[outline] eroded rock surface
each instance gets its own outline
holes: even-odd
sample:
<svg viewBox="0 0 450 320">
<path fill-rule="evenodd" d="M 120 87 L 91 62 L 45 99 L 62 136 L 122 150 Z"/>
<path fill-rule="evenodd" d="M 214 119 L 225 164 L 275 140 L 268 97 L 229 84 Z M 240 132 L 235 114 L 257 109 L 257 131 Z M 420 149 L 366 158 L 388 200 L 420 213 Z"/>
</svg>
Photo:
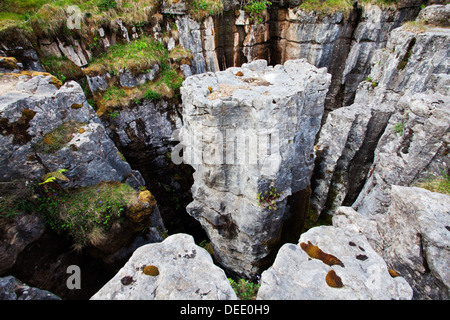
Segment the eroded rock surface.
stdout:
<svg viewBox="0 0 450 320">
<path fill-rule="evenodd" d="M 389 273 L 388 268 L 382 257 L 375 252 L 368 242 L 364 235 L 354 231 L 346 230 L 332 226 L 322 226 L 313 228 L 302 234 L 297 245 L 293 244 L 285 244 L 280 250 L 272 267 L 262 273 L 261 280 L 261 286 L 258 292 L 258 299 L 301 300 L 350 300 L 354 299 L 367 300 L 412 299 L 412 289 L 404 278 L 398 277 L 393 278 Z M 332 259 L 326 259 L 327 255 L 332 255 Z M 322 251 L 321 255 L 316 255 L 318 250 Z M 308 248 L 305 243 L 312 244 Z"/>
<path fill-rule="evenodd" d="M 307 200 L 299 195 L 308 193 L 309 181 L 315 156 L 313 146 L 323 112 L 323 103 L 328 87 L 330 78 L 325 69 L 318 69 L 302 60 L 287 61 L 283 66 L 267 67 L 266 60 L 259 60 L 238 68 L 230 68 L 222 72 L 202 74 L 188 78 L 181 89 L 183 100 L 183 126 L 179 135 L 184 149 L 182 160 L 195 169 L 192 191 L 194 201 L 187 206 L 188 212 L 200 222 L 211 240 L 216 257 L 221 264 L 239 274 L 254 275 L 279 241 L 284 224 L 299 233 L 302 223 L 302 208 Z M 288 199 L 293 195 L 297 202 L 289 204 Z M 289 206 L 299 209 L 291 214 Z M 288 218 L 293 218 L 295 222 L 286 223 Z"/>
</svg>

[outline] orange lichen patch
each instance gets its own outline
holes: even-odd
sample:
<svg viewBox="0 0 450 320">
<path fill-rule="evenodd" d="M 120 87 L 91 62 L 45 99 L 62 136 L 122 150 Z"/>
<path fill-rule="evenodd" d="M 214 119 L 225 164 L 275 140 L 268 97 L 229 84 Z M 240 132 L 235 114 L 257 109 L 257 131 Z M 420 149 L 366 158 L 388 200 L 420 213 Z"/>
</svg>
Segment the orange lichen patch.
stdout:
<svg viewBox="0 0 450 320">
<path fill-rule="evenodd" d="M 139 192 L 137 201 L 130 206 L 128 210 L 128 215 L 129 219 L 135 223 L 141 223 L 149 219 L 156 207 L 156 200 L 152 194 L 147 190 Z M 141 228 L 142 227 L 146 224 L 142 224 Z"/>
<path fill-rule="evenodd" d="M 391 276 L 392 277 L 394 278 L 399 276 L 399 275 L 396 271 L 392 269 L 388 269 L 388 271 Z"/>
<path fill-rule="evenodd" d="M 340 277 L 336 274 L 334 270 L 330 270 L 327 274 L 325 278 L 326 282 L 330 287 L 337 288 L 341 288 L 344 286 Z"/>
<path fill-rule="evenodd" d="M 145 266 L 143 269 L 143 273 L 150 276 L 155 276 L 159 275 L 159 270 L 156 266 L 152 265 L 148 266 Z"/>
<path fill-rule="evenodd" d="M 300 247 L 312 258 L 321 260 L 321 261 L 330 266 L 334 265 L 338 265 L 344 267 L 344 264 L 336 257 L 330 254 L 328 254 L 322 251 L 319 247 L 314 245 L 309 241 L 307 242 L 309 243 L 303 243 L 305 242 L 300 243 Z"/>
<path fill-rule="evenodd" d="M 79 131 L 80 135 L 81 134 L 85 132 L 85 129 L 84 128 L 80 128 Z"/>
</svg>

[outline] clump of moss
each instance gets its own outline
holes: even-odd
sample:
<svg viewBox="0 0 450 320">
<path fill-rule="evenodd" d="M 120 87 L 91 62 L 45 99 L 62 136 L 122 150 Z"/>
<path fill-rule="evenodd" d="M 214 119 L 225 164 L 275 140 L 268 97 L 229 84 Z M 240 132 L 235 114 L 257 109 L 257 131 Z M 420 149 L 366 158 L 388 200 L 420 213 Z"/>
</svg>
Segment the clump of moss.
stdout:
<svg viewBox="0 0 450 320">
<path fill-rule="evenodd" d="M 38 141 L 34 146 L 35 150 L 39 152 L 46 153 L 53 153 L 59 150 L 72 140 L 74 134 L 79 131 L 83 124 L 72 120 L 71 120 L 60 125 L 45 135 L 42 140 Z"/>
<path fill-rule="evenodd" d="M 330 254 L 323 252 L 319 247 L 314 245 L 309 241 L 307 242 L 309 243 L 303 243 L 305 242 L 300 243 L 300 247 L 312 258 L 321 260 L 321 261 L 330 266 L 337 265 L 344 267 L 344 264 L 336 257 Z"/>
<path fill-rule="evenodd" d="M 342 281 L 340 277 L 338 276 L 334 270 L 330 270 L 327 274 L 325 278 L 326 282 L 330 287 L 337 288 L 341 288 L 344 286 Z"/>
<path fill-rule="evenodd" d="M 158 276 L 159 274 L 159 270 L 156 266 L 152 265 L 148 265 L 150 266 L 145 266 L 143 269 L 143 273 L 150 276 Z"/>
<path fill-rule="evenodd" d="M 229 281 L 232 287 L 239 299 L 244 300 L 256 300 L 257 294 L 258 291 L 260 287 L 260 283 L 255 283 L 249 280 L 243 279 L 241 279 L 237 282 L 230 278 L 228 278 Z"/>
</svg>

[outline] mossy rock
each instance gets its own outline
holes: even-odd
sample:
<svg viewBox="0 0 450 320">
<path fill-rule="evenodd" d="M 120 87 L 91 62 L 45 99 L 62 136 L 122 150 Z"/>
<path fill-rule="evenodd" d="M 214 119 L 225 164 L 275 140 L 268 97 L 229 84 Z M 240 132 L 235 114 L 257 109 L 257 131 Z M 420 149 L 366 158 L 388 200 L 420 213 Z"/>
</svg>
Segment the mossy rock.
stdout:
<svg viewBox="0 0 450 320">
<path fill-rule="evenodd" d="M 143 190 L 145 191 L 140 191 L 138 196 L 137 201 L 131 204 L 127 211 L 127 216 L 133 223 L 137 223 L 139 224 L 143 222 L 150 217 L 156 208 L 156 200 L 152 194 L 147 190 Z"/>
</svg>

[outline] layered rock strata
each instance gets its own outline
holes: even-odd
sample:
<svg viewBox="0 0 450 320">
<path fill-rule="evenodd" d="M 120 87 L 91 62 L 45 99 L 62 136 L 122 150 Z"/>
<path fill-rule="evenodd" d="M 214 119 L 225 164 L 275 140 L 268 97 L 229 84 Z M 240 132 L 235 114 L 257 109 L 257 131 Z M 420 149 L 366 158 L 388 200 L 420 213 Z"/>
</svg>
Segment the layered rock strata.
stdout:
<svg viewBox="0 0 450 320">
<path fill-rule="evenodd" d="M 172 160 L 190 164 L 195 170 L 192 191 L 194 201 L 187 206 L 188 213 L 200 221 L 210 239 L 218 262 L 227 268 L 241 275 L 254 276 L 270 259 L 270 255 L 279 243 L 282 235 L 300 232 L 307 205 L 309 181 L 315 157 L 313 146 L 323 112 L 323 104 L 330 80 L 325 68 L 317 69 L 303 60 L 289 60 L 282 66 L 268 67 L 266 60 L 259 60 L 236 68 L 230 68 L 224 71 L 193 76 L 188 78 L 181 89 L 183 101 L 183 125 L 179 136 L 181 143 L 172 153 Z M 184 151 L 181 159 L 178 153 L 182 146 Z"/>
<path fill-rule="evenodd" d="M 367 214 L 376 214 L 385 212 L 389 202 L 389 186 L 395 184 L 407 186 L 415 182 L 433 175 L 439 175 L 448 168 L 449 115 L 447 106 L 449 102 L 449 66 L 449 31 L 444 28 L 429 27 L 419 32 L 402 27 L 391 31 L 386 48 L 376 51 L 372 60 L 372 71 L 368 78 L 360 85 L 353 105 L 336 110 L 329 114 L 321 131 L 317 143 L 321 151 L 315 170 L 312 203 L 316 214 L 330 213 L 340 205 L 353 205 L 360 212 Z"/>
</svg>

